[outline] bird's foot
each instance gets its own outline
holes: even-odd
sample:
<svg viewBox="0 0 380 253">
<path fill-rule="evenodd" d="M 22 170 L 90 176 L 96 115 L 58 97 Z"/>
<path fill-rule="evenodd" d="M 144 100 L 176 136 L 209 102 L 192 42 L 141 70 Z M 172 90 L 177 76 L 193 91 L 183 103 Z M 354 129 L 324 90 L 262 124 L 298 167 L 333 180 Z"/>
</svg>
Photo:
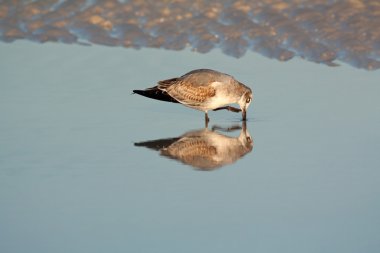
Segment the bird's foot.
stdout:
<svg viewBox="0 0 380 253">
<path fill-rule="evenodd" d="M 213 110 L 213 111 L 224 110 L 224 109 L 232 112 L 237 112 L 235 113 L 241 112 L 241 109 L 230 106 L 223 106 L 225 107 L 221 107 L 214 109 Z"/>
</svg>

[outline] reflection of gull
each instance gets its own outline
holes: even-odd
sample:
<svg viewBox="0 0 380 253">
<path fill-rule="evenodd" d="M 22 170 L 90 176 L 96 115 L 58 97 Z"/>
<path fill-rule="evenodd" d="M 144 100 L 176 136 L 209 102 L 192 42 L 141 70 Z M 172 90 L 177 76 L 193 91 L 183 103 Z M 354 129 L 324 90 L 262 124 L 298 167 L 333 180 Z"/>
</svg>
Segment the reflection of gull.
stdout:
<svg viewBox="0 0 380 253">
<path fill-rule="evenodd" d="M 223 128 L 213 127 L 212 131 L 207 128 L 188 132 L 177 138 L 168 138 L 135 143 L 135 146 L 141 146 L 153 149 L 159 151 L 161 155 L 173 159 L 178 160 L 184 163 L 203 170 L 212 170 L 235 162 L 246 154 L 252 151 L 253 145 L 253 141 L 246 128 L 245 122 L 238 137 L 233 137 L 227 136 L 215 131 L 217 129 L 221 129 Z"/>
<path fill-rule="evenodd" d="M 133 92 L 150 98 L 177 103 L 180 103 L 191 108 L 204 111 L 206 122 L 209 120 L 207 113 L 210 110 L 216 110 L 225 109 L 236 112 L 242 111 L 243 120 L 246 120 L 246 111 L 252 100 L 253 95 L 251 89 L 233 78 L 232 76 L 212 70 L 206 69 L 199 69 L 190 72 L 178 78 L 174 78 L 158 82 L 157 86 L 143 90 L 134 90 Z M 240 105 L 240 110 L 226 105 L 236 103 Z"/>
</svg>

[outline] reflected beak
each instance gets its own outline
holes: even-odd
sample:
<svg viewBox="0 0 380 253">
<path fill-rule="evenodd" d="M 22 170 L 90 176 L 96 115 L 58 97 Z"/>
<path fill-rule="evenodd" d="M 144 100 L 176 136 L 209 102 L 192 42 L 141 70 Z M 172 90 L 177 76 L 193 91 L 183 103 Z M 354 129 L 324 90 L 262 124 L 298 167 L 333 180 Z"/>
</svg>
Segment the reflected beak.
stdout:
<svg viewBox="0 0 380 253">
<path fill-rule="evenodd" d="M 246 111 L 244 108 L 242 111 L 242 120 L 245 121 L 246 121 Z"/>
</svg>

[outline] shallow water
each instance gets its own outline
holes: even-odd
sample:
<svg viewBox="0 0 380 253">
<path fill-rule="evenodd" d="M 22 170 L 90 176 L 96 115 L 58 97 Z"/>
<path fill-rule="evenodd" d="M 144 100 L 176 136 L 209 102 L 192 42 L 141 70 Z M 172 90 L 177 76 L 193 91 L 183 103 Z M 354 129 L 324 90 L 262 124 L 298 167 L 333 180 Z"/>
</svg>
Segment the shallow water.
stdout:
<svg viewBox="0 0 380 253">
<path fill-rule="evenodd" d="M 380 162 L 378 154 L 380 147 L 380 103 L 378 99 L 380 72 L 369 72 L 345 66 L 334 68 L 298 60 L 282 63 L 250 53 L 238 60 L 215 51 L 204 55 L 185 51 L 177 52 L 149 49 L 135 50 L 131 49 L 17 42 L 10 44 L 0 44 L 1 93 L 0 100 L 0 252 L 7 252 L 289 252 L 377 252 L 380 247 Z M 180 75 L 190 70 L 205 67 L 231 74 L 254 90 L 255 98 L 248 112 L 247 130 L 253 141 L 251 150 L 232 162 L 214 169 L 205 171 L 176 159 L 169 159 L 155 150 L 134 145 L 142 142 L 181 136 L 190 131 L 204 129 L 203 113 L 179 105 L 151 100 L 131 93 L 132 89 L 150 87 L 157 81 Z M 210 130 L 214 126 L 225 127 L 242 126 L 241 115 L 226 111 L 210 112 Z M 237 137 L 242 130 L 230 131 L 216 130 L 223 135 Z"/>
</svg>

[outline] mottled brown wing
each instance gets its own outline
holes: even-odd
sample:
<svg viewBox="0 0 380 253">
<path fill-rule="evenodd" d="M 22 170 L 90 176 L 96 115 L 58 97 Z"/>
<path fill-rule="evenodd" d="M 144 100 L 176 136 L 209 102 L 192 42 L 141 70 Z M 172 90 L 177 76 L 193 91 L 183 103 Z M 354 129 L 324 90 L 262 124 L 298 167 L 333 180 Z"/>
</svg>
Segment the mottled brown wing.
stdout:
<svg viewBox="0 0 380 253">
<path fill-rule="evenodd" d="M 172 97 L 181 103 L 186 105 L 193 106 L 198 106 L 202 105 L 205 101 L 215 96 L 216 92 L 215 88 L 210 85 L 208 86 L 195 86 L 190 83 L 184 82 L 177 82 L 176 84 L 169 86 L 166 90 L 167 93 Z"/>
</svg>

